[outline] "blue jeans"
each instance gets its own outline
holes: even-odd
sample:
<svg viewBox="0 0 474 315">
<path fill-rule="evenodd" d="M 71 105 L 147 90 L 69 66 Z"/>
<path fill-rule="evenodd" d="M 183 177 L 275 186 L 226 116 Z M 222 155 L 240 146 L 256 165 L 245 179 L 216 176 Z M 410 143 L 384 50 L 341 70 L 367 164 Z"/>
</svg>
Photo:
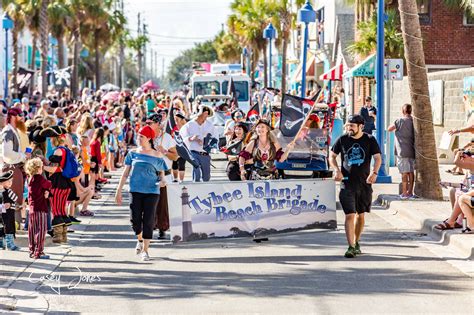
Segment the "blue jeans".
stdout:
<svg viewBox="0 0 474 315">
<path fill-rule="evenodd" d="M 202 181 L 206 182 L 210 180 L 211 170 L 211 157 L 208 155 L 202 155 L 198 153 L 195 151 L 191 151 L 191 153 L 194 159 L 199 163 L 199 167 L 193 167 L 193 180 L 194 182 L 198 182 Z"/>
</svg>

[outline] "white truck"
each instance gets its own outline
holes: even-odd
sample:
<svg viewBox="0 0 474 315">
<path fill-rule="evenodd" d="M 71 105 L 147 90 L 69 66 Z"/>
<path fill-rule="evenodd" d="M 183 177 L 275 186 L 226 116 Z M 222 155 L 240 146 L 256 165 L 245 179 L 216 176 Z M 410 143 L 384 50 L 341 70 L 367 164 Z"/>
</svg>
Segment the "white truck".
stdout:
<svg viewBox="0 0 474 315">
<path fill-rule="evenodd" d="M 251 80 L 248 74 L 242 72 L 241 65 L 239 64 L 212 64 L 210 72 L 195 70 L 190 79 L 190 83 L 193 100 L 201 99 L 201 104 L 212 106 L 220 105 L 226 98 L 222 96 L 228 96 L 229 84 L 230 79 L 233 79 L 236 91 L 239 109 L 240 107 L 246 114 L 250 108 L 251 94 Z"/>
</svg>

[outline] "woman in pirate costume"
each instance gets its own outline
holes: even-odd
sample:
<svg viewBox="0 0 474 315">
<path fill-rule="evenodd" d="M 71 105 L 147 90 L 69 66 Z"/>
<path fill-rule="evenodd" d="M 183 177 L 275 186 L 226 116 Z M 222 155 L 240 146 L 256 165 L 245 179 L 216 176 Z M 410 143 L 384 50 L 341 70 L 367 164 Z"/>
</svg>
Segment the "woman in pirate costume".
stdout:
<svg viewBox="0 0 474 315">
<path fill-rule="evenodd" d="M 238 158 L 239 160 L 239 155 L 244 145 L 244 140 L 248 131 L 246 124 L 241 122 L 237 122 L 234 126 L 233 130 L 225 147 L 222 148 L 221 151 L 226 154 L 229 162 L 227 166 L 226 171 L 229 180 L 234 181 L 241 181 Z"/>
<path fill-rule="evenodd" d="M 294 148 L 294 142 L 291 142 L 287 145 L 285 153 L 279 144 L 271 133 L 271 128 L 269 122 L 263 119 L 261 119 L 256 122 L 254 129 L 255 133 L 245 148 L 239 155 L 239 166 L 241 179 L 244 180 L 248 177 L 252 180 L 261 180 L 276 179 L 278 175 L 276 167 L 274 163 L 276 161 L 282 162 L 286 160 L 290 151 Z M 251 170 L 249 177 L 248 175 L 244 164 L 250 164 L 253 163 Z"/>
<path fill-rule="evenodd" d="M 52 224 L 54 234 L 53 239 L 53 243 L 67 243 L 67 226 L 71 225 L 72 223 L 67 214 L 67 210 L 66 206 L 68 198 L 70 199 L 70 194 L 74 184 L 70 179 L 65 177 L 62 172 L 65 166 L 66 160 L 67 148 L 63 146 L 66 140 L 65 136 L 67 132 L 66 128 L 59 126 L 53 126 L 43 130 L 40 135 L 47 138 L 52 138 L 51 141 L 54 148 L 54 153 L 49 157 L 49 161 L 55 166 L 45 166 L 44 169 L 51 174 L 49 178 L 52 184 L 51 193 L 51 209 L 53 215 Z"/>
</svg>

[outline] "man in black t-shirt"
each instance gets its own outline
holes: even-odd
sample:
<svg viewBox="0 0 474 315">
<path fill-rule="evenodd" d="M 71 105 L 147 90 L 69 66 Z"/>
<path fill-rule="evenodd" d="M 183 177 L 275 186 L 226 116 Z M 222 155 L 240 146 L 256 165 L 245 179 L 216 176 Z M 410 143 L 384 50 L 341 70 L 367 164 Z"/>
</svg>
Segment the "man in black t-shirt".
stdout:
<svg viewBox="0 0 474 315">
<path fill-rule="evenodd" d="M 335 181 L 342 181 L 339 199 L 345 214 L 345 231 L 349 247 L 345 254 L 345 258 L 354 258 L 357 254 L 361 254 L 359 242 L 364 226 L 364 213 L 370 212 L 372 200 L 372 189 L 371 185 L 375 183 L 382 160 L 378 144 L 374 137 L 363 132 L 364 118 L 359 115 L 350 116 L 346 126 L 346 133 L 336 140 L 330 156 L 330 164 L 335 171 Z M 341 153 L 342 170 L 339 167 L 336 158 Z M 372 171 L 370 171 L 370 167 L 372 156 L 375 161 Z"/>
</svg>

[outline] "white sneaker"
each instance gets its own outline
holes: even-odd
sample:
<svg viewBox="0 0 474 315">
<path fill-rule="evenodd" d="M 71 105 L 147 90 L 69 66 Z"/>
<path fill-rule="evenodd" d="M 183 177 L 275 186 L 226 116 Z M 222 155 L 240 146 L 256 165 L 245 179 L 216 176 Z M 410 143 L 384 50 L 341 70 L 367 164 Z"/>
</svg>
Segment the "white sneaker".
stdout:
<svg viewBox="0 0 474 315">
<path fill-rule="evenodd" d="M 135 250 L 136 248 L 136 255 L 140 255 L 138 254 L 142 253 L 143 249 L 143 242 L 141 242 L 137 241 L 137 244 Z"/>
<path fill-rule="evenodd" d="M 141 254 L 141 257 L 142 261 L 149 261 L 150 259 L 150 258 L 147 252 L 143 251 Z"/>
</svg>

